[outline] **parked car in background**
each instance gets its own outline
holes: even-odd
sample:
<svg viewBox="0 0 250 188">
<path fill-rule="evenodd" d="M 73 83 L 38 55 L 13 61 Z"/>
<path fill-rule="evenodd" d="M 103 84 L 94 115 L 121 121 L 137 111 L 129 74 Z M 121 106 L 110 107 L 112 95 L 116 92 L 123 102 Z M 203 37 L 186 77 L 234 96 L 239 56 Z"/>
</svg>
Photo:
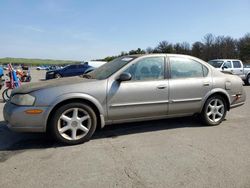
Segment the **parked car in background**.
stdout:
<svg viewBox="0 0 250 188">
<path fill-rule="evenodd" d="M 234 75 L 236 75 L 240 77 L 244 81 L 246 85 L 250 85 L 250 68 L 244 67 L 242 61 L 237 59 L 214 59 L 216 60 L 212 60 L 208 61 L 208 63 L 217 69 L 223 72 L 230 73 Z"/>
<path fill-rule="evenodd" d="M 244 64 L 244 68 L 250 68 L 250 64 Z"/>
<path fill-rule="evenodd" d="M 48 66 L 39 66 L 35 69 L 38 70 L 48 70 Z"/>
<path fill-rule="evenodd" d="M 10 101 L 5 104 L 3 112 L 5 120 L 10 128 L 17 131 L 28 132 L 43 132 L 50 131 L 58 141 L 68 144 L 78 144 L 89 140 L 98 126 L 103 127 L 109 124 L 130 122 L 186 116 L 195 114 L 199 114 L 204 124 L 213 126 L 221 123 L 230 109 L 243 105 L 246 99 L 246 95 L 242 84 L 242 80 L 237 76 L 222 73 L 203 61 L 192 56 L 169 54 L 153 54 L 149 55 L 137 55 L 120 57 L 106 64 L 83 76 L 46 81 L 36 84 L 23 85 L 18 89 L 12 91 Z"/>
<path fill-rule="evenodd" d="M 64 68 L 64 66 L 56 65 L 50 65 L 52 66 L 48 66 L 47 70 L 55 70 Z"/>
<path fill-rule="evenodd" d="M 56 78 L 66 77 L 77 76 L 82 75 L 88 73 L 92 71 L 97 67 L 101 66 L 103 64 L 100 62 L 85 62 L 87 63 L 77 64 L 69 65 L 61 69 L 59 69 L 48 71 L 46 73 L 46 80 Z"/>
<path fill-rule="evenodd" d="M 106 63 L 108 62 L 102 61 L 87 61 L 89 62 L 84 62 L 86 63 L 90 66 L 95 67 L 93 68 L 97 68 L 105 64 Z"/>
</svg>

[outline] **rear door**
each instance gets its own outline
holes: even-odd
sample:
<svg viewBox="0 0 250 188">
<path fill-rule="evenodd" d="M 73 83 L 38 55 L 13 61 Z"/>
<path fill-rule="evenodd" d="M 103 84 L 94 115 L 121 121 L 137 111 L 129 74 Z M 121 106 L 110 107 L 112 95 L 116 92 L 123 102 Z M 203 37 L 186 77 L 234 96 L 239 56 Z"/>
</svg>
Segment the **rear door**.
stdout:
<svg viewBox="0 0 250 188">
<path fill-rule="evenodd" d="M 243 73 L 243 66 L 241 62 L 242 61 L 236 60 L 234 60 L 232 61 L 233 65 L 233 74 L 238 75 L 242 75 Z"/>
<path fill-rule="evenodd" d="M 174 56 L 170 56 L 170 69 L 169 90 L 169 95 L 170 99 L 169 104 L 169 115 L 188 114 L 192 114 L 199 111 L 202 105 L 202 100 L 205 96 L 212 88 L 212 80 L 209 74 L 209 69 L 204 65 L 197 61 L 187 57 Z"/>
<path fill-rule="evenodd" d="M 84 72 L 86 69 L 87 65 L 82 64 L 78 64 L 80 65 L 77 65 L 75 72 L 75 75 L 80 75 L 84 74 Z"/>
</svg>

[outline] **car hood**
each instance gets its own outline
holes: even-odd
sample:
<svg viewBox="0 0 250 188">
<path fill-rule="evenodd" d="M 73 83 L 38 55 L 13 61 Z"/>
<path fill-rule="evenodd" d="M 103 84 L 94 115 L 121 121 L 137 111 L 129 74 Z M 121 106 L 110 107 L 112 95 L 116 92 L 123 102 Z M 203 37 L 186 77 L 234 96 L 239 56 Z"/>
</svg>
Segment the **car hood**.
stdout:
<svg viewBox="0 0 250 188">
<path fill-rule="evenodd" d="M 12 95 L 18 93 L 28 93 L 39 90 L 47 88 L 63 86 L 68 85 L 76 84 L 86 82 L 94 82 L 98 80 L 92 79 L 88 79 L 80 77 L 66 77 L 68 78 L 52 79 L 54 80 L 42 81 L 38 82 L 30 83 L 25 84 L 20 87 L 15 89 L 12 91 Z"/>
<path fill-rule="evenodd" d="M 60 69 L 49 70 L 46 72 L 47 74 L 52 72 L 56 73 L 54 72 L 58 72 L 62 70 L 62 68 L 58 68 Z"/>
</svg>

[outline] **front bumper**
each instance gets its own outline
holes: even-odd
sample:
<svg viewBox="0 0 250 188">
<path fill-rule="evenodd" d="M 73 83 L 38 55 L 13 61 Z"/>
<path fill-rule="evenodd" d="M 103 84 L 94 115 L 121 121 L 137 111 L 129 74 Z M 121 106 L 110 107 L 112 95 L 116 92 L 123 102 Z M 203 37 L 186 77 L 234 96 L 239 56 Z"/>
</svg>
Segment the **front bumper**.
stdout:
<svg viewBox="0 0 250 188">
<path fill-rule="evenodd" d="M 7 102 L 4 107 L 3 112 L 4 118 L 7 123 L 7 125 L 11 130 L 21 132 L 45 132 L 46 130 L 46 122 L 47 118 L 46 113 L 47 107 L 43 107 L 25 106 L 18 106 L 13 104 L 9 102 Z M 43 112 L 39 114 L 28 114 L 24 112 L 27 110 L 34 109 L 34 108 L 43 110 Z"/>
<path fill-rule="evenodd" d="M 54 73 L 52 74 L 46 73 L 45 79 L 47 80 L 52 79 L 56 78 L 55 77 L 55 74 Z"/>
</svg>

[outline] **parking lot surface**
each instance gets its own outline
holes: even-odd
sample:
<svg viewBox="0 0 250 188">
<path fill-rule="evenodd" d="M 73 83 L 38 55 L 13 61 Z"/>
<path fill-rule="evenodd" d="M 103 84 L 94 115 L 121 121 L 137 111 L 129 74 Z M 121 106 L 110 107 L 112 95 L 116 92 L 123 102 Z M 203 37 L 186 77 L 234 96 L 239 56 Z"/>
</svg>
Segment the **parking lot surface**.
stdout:
<svg viewBox="0 0 250 188">
<path fill-rule="evenodd" d="M 97 132 L 92 140 L 84 144 L 75 146 L 64 146 L 57 143 L 44 134 L 15 133 L 8 130 L 2 116 L 3 102 L 0 103 L 0 188 L 11 187 L 105 187 L 214 187 L 235 187 L 250 188 L 250 182 L 250 87 L 244 85 L 247 95 L 247 100 L 244 106 L 231 110 L 227 115 L 225 120 L 221 125 L 209 127 L 203 125 L 193 117 L 171 119 L 138 123 L 107 126 L 106 128 Z M 45 77 L 44 72 L 32 70 L 33 82 Z"/>
</svg>

